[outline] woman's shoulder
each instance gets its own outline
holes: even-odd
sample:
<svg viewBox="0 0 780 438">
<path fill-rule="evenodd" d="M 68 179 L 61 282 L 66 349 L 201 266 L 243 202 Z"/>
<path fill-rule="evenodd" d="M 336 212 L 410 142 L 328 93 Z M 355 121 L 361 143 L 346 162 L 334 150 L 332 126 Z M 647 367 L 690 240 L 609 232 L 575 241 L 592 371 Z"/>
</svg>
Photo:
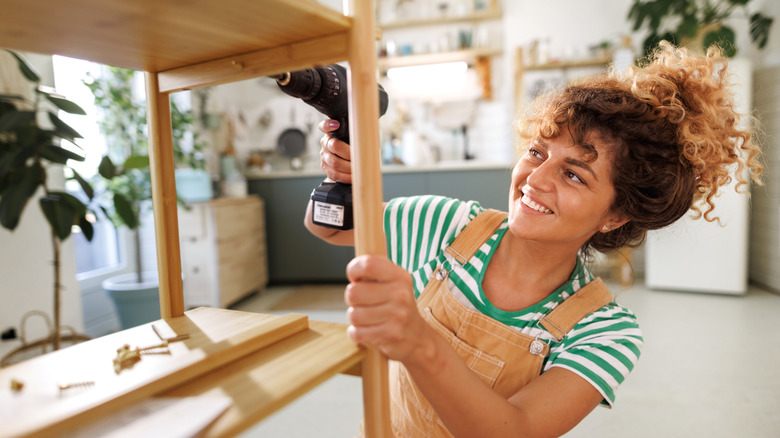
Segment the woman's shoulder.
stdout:
<svg viewBox="0 0 780 438">
<path fill-rule="evenodd" d="M 439 226 L 446 225 L 454 225 L 460 230 L 479 213 L 484 210 L 477 201 L 468 201 L 437 195 L 418 195 L 412 196 L 395 198 L 389 201 L 385 209 L 385 221 L 400 220 L 414 223 L 418 222 L 435 223 Z"/>
<path fill-rule="evenodd" d="M 439 253 L 441 248 L 452 240 L 481 209 L 479 203 L 432 195 L 396 198 L 387 203 L 384 214 L 384 226 L 390 258 L 400 265 L 411 271 L 415 270 Z"/>
<path fill-rule="evenodd" d="M 618 386 L 622 383 L 638 362 L 644 342 L 637 317 L 630 309 L 613 301 L 588 315 L 577 323 L 560 344 L 553 348 L 545 370 L 556 366 L 569 369 L 592 383 L 604 395 L 604 402 L 609 405 L 613 404 Z"/>
</svg>

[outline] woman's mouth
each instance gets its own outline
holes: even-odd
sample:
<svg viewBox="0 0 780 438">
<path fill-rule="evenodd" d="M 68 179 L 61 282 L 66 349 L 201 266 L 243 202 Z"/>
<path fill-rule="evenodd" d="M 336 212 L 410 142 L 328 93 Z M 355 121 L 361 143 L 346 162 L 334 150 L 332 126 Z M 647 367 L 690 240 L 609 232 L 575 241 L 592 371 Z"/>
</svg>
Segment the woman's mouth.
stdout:
<svg viewBox="0 0 780 438">
<path fill-rule="evenodd" d="M 523 194 L 521 201 L 524 205 L 538 212 L 546 214 L 552 214 L 553 211 L 537 203 L 531 199 L 527 195 Z"/>
</svg>

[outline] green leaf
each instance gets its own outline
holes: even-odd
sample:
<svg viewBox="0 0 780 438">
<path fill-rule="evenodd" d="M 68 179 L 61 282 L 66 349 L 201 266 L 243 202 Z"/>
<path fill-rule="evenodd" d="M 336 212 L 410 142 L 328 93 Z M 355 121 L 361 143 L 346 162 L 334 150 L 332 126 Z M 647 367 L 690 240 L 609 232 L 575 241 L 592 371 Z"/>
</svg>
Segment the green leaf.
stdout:
<svg viewBox="0 0 780 438">
<path fill-rule="evenodd" d="M 41 79 L 37 72 L 27 60 L 16 52 L 8 50 L 8 51 L 17 61 L 19 69 L 22 73 L 29 81 L 38 83 Z"/>
<path fill-rule="evenodd" d="M 691 38 L 695 36 L 700 27 L 698 19 L 695 15 L 689 14 L 685 14 L 677 28 L 677 32 L 680 37 L 684 37 Z"/>
<path fill-rule="evenodd" d="M 754 13 L 750 18 L 750 32 L 751 40 L 757 45 L 759 49 L 763 49 L 766 45 L 768 41 L 769 33 L 771 26 L 773 22 L 773 18 L 768 17 L 760 13 Z"/>
<path fill-rule="evenodd" d="M 77 211 L 69 200 L 59 194 L 53 193 L 40 198 L 39 203 L 45 217 L 49 223 L 54 233 L 58 236 L 60 240 L 64 240 L 71 234 L 72 228 L 77 217 Z"/>
<path fill-rule="evenodd" d="M 735 43 L 735 32 L 729 27 L 725 26 L 721 26 L 718 30 L 707 33 L 704 37 L 703 42 L 703 46 L 705 50 L 711 46 L 715 45 L 723 49 L 724 55 L 727 57 L 733 57 L 737 51 Z"/>
<path fill-rule="evenodd" d="M 87 220 L 86 215 L 80 217 L 78 225 L 87 240 L 91 241 L 94 236 L 94 229 L 92 223 Z"/>
<path fill-rule="evenodd" d="M 107 179 L 111 179 L 117 176 L 117 170 L 115 166 L 107 155 L 102 158 L 100 163 L 98 167 L 98 172 L 103 178 Z"/>
<path fill-rule="evenodd" d="M 34 194 L 42 181 L 41 172 L 44 170 L 38 165 L 35 164 L 29 167 L 24 167 L 9 180 L 2 193 L 0 193 L 0 224 L 4 227 L 10 230 L 14 230 L 18 224 L 22 213 L 28 201 Z"/>
<path fill-rule="evenodd" d="M 38 153 L 44 158 L 55 163 L 62 164 L 66 164 L 68 160 L 73 160 L 83 162 L 85 157 L 56 145 L 46 144 L 38 147 Z"/>
<path fill-rule="evenodd" d="M 51 103 L 53 103 L 57 108 L 70 114 L 82 115 L 86 115 L 85 110 L 75 103 L 63 97 L 62 97 L 47 93 L 43 93 Z"/>
<path fill-rule="evenodd" d="M 54 134 L 58 136 L 71 142 L 73 142 L 78 138 L 83 138 L 83 136 L 59 118 L 55 113 L 49 111 L 48 115 L 50 120 L 55 127 Z"/>
<path fill-rule="evenodd" d="M 90 201 L 94 198 L 94 190 L 89 182 L 84 179 L 77 171 L 71 169 L 73 173 L 72 179 L 76 180 Z"/>
<path fill-rule="evenodd" d="M 0 116 L 0 132 L 14 131 L 20 128 L 20 127 L 32 124 L 35 120 L 35 112 L 31 111 L 14 111 L 12 112 L 7 112 Z"/>
<path fill-rule="evenodd" d="M 646 57 L 650 57 L 661 41 L 668 41 L 673 44 L 677 44 L 677 36 L 669 32 L 661 34 L 651 34 L 644 40 L 643 45 L 645 51 L 644 56 Z"/>
<path fill-rule="evenodd" d="M 87 212 L 87 208 L 85 204 L 78 198 L 74 196 L 69 193 L 61 191 L 55 191 L 48 193 L 51 195 L 56 195 L 61 197 L 64 201 L 69 203 L 75 210 L 77 215 L 82 215 Z M 72 225 L 76 225 L 78 218 L 74 218 Z"/>
<path fill-rule="evenodd" d="M 646 9 L 642 3 L 635 0 L 630 9 L 627 18 L 634 19 L 633 31 L 637 31 L 641 28 L 645 18 L 646 14 Z"/>
<path fill-rule="evenodd" d="M 126 226 L 130 229 L 135 229 L 138 225 L 138 221 L 134 212 L 130 201 L 124 196 L 118 193 L 114 193 L 114 205 L 116 212 Z"/>
<path fill-rule="evenodd" d="M 131 169 L 144 169 L 149 167 L 149 157 L 144 155 L 133 155 L 126 159 L 122 166 L 123 172 Z"/>
<path fill-rule="evenodd" d="M 728 0 L 728 1 L 731 5 L 738 6 L 744 6 L 752 0 Z"/>
</svg>

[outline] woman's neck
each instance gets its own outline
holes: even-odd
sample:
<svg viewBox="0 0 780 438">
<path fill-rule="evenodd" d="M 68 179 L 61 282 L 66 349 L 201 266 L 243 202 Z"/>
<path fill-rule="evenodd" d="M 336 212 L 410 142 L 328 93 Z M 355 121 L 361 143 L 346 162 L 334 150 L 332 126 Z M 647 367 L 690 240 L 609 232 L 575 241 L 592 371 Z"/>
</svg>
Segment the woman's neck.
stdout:
<svg viewBox="0 0 780 438">
<path fill-rule="evenodd" d="M 522 310 L 542 300 L 567 281 L 576 266 L 578 249 L 557 247 L 548 243 L 537 242 L 519 238 L 507 232 L 504 236 L 489 263 L 483 281 L 483 290 L 493 305 L 503 310 L 510 311 Z"/>
</svg>

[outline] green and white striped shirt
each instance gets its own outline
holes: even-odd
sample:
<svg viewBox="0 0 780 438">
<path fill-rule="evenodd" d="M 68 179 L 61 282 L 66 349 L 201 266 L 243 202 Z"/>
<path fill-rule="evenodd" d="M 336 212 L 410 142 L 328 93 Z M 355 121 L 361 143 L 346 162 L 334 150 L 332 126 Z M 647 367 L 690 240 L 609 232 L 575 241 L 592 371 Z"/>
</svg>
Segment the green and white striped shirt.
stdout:
<svg viewBox="0 0 780 438">
<path fill-rule="evenodd" d="M 441 264 L 448 270 L 452 270 L 448 278 L 450 291 L 465 305 L 513 328 L 524 334 L 550 342 L 550 353 L 545 361 L 542 373 L 556 366 L 573 371 L 591 383 L 603 395 L 605 404 L 612 405 L 617 387 L 623 382 L 638 360 L 643 340 L 635 315 L 629 310 L 613 302 L 592 313 L 579 322 L 559 344 L 539 323 L 540 319 L 594 278 L 579 258 L 570 279 L 543 300 L 521 311 L 508 312 L 493 306 L 485 296 L 481 286 L 485 269 L 500 241 L 508 229 L 506 220 L 489 240 L 485 242 L 467 264 L 461 265 L 442 250 L 483 208 L 477 203 L 430 195 L 392 199 L 385 208 L 384 223 L 389 258 L 411 273 L 416 297 L 422 292 L 436 267 Z"/>
</svg>

